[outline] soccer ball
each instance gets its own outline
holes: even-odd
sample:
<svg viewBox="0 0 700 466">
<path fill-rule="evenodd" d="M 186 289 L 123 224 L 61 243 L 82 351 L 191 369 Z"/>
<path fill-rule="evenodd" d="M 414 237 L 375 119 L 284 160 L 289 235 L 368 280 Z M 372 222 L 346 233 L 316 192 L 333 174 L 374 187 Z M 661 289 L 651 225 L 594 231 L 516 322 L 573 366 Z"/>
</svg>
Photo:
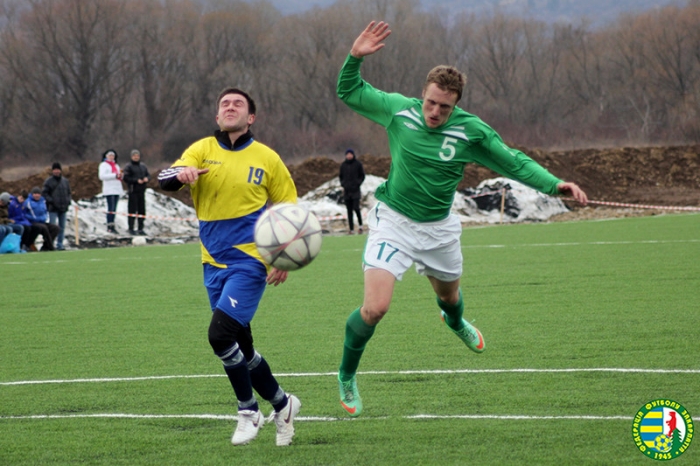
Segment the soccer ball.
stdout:
<svg viewBox="0 0 700 466">
<path fill-rule="evenodd" d="M 260 254 L 265 262 L 280 270 L 293 271 L 308 265 L 319 253 L 322 241 L 322 232 L 320 224 L 315 215 L 306 209 L 296 204 L 277 204 L 265 211 L 256 222 L 254 233 L 255 244 Z"/>
<path fill-rule="evenodd" d="M 135 246 L 142 246 L 147 244 L 147 241 L 145 237 L 141 236 L 136 236 L 132 238 L 132 245 Z"/>
<path fill-rule="evenodd" d="M 660 434 L 655 438 L 654 443 L 654 448 L 661 453 L 665 453 L 671 450 L 673 444 L 673 440 L 669 437 L 664 434 Z"/>
</svg>

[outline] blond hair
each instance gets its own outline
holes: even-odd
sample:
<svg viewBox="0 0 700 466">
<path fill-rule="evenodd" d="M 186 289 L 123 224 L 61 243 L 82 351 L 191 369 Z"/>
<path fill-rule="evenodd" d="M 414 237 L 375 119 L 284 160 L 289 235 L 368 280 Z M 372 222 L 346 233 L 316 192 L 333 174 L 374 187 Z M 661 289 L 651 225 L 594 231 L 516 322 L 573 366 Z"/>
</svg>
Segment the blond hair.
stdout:
<svg viewBox="0 0 700 466">
<path fill-rule="evenodd" d="M 454 67 L 446 65 L 439 65 L 431 69 L 428 74 L 424 86 L 426 90 L 430 83 L 435 83 L 442 91 L 453 92 L 457 94 L 457 103 L 461 99 L 467 80 L 466 75 L 458 70 Z"/>
</svg>

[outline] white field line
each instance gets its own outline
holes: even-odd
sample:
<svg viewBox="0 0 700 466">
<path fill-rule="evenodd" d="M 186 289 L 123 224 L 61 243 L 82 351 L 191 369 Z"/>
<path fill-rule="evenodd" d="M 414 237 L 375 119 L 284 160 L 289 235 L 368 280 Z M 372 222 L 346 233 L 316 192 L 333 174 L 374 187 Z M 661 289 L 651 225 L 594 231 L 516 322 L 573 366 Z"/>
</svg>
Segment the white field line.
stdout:
<svg viewBox="0 0 700 466">
<path fill-rule="evenodd" d="M 135 257 L 123 257 L 123 256 L 104 258 L 93 258 L 77 260 L 56 259 L 34 260 L 16 260 L 4 262 L 0 262 L 0 266 L 9 265 L 27 265 L 48 264 L 52 264 L 74 262 L 87 262 L 120 261 L 126 261 L 131 262 L 139 260 L 146 260 L 150 261 L 162 259 L 166 259 L 180 258 L 190 260 L 196 260 L 201 259 L 201 254 L 192 254 L 190 255 L 158 256 L 146 257 L 139 256 Z M 69 254 L 77 251 L 64 251 L 57 255 Z M 34 258 L 37 256 L 30 253 L 30 258 Z M 53 254 L 49 254 L 48 256 L 53 256 Z M 42 255 L 43 257 L 47 255 Z"/>
<path fill-rule="evenodd" d="M 548 243 L 514 244 L 500 244 L 478 245 L 462 244 L 462 249 L 514 248 L 535 247 L 555 247 L 613 245 L 660 244 L 673 244 L 700 243 L 700 239 L 690 239 L 688 240 L 651 240 L 629 241 L 608 241 L 586 242 Z M 48 264 L 64 263 L 70 261 L 63 259 L 57 259 L 55 260 L 44 260 L 40 261 L 32 260 L 16 260 L 4 262 L 0 262 L 0 266 L 23 265 Z M 84 260 L 87 262 L 95 262 L 120 260 L 132 262 L 136 260 L 156 260 L 166 258 L 163 256 L 155 256 L 153 257 L 127 257 L 105 258 L 93 258 Z M 179 257 L 189 259 L 195 259 L 201 257 L 198 255 L 183 255 L 179 256 L 167 256 L 168 259 Z M 351 251 L 363 251 L 363 249 L 348 249 Z"/>
<path fill-rule="evenodd" d="M 548 416 L 518 415 L 451 415 L 416 414 L 416 415 L 363 417 L 359 418 L 337 417 L 301 416 L 295 417 L 294 421 L 309 422 L 359 421 L 389 419 L 393 417 L 410 420 L 439 419 L 493 420 L 577 420 L 632 421 L 634 416 L 596 416 L 592 415 Z M 37 415 L 17 416 L 0 416 L 0 420 L 43 420 L 66 419 L 96 418 L 107 419 L 193 419 L 214 420 L 237 421 L 237 415 L 193 414 L 165 415 L 147 414 L 104 413 L 98 414 Z"/>
<path fill-rule="evenodd" d="M 462 244 L 462 249 L 497 248 L 513 248 L 536 247 L 557 247 L 580 246 L 590 246 L 627 245 L 650 244 L 654 245 L 661 244 L 675 244 L 696 243 L 700 243 L 700 239 L 690 239 L 688 240 L 651 240 L 629 241 L 603 241 L 581 242 L 551 243 L 508 244 L 473 245 L 467 244 Z"/>
<path fill-rule="evenodd" d="M 465 369 L 443 370 L 411 370 L 389 371 L 359 371 L 358 375 L 388 375 L 473 374 L 509 374 L 532 373 L 588 373 L 592 372 L 611 373 L 673 374 L 700 374 L 700 369 L 655 369 L 633 368 L 573 368 L 551 369 L 523 368 L 516 368 L 512 369 Z M 0 382 L 1 386 L 82 383 L 100 383 L 123 382 L 164 380 L 177 379 L 217 378 L 225 377 L 225 374 L 203 374 L 199 375 L 176 375 L 106 378 L 55 379 L 51 380 L 33 380 Z M 304 373 L 276 373 L 275 377 L 312 377 L 337 376 L 337 372 L 308 372 Z"/>
<path fill-rule="evenodd" d="M 547 369 L 517 368 L 515 369 L 480 369 L 444 370 L 374 371 L 358 372 L 362 375 L 383 375 L 438 374 L 457 374 L 542 373 L 576 373 L 593 372 L 683 374 L 700 374 L 700 369 L 652 369 L 630 368 L 581 368 Z M 238 417 L 234 415 L 200 414 L 180 414 L 176 415 L 109 413 L 98 413 L 94 414 L 35 415 L 19 416 L 0 416 L 0 420 L 42 420 L 88 418 L 119 419 L 207 419 L 233 421 Z M 631 421 L 633 416 L 564 415 L 560 416 L 510 415 L 485 414 L 481 415 L 451 415 L 417 414 L 396 417 L 409 420 L 455 419 L 476 420 L 576 420 Z M 103 383 L 177 379 L 210 378 L 224 377 L 223 374 L 207 374 L 203 375 L 182 375 L 114 378 L 96 378 L 32 381 L 1 382 L 0 386 L 44 384 L 79 383 Z M 365 417 L 361 418 L 300 416 L 294 420 L 305 422 L 325 422 L 388 419 L 388 417 Z M 275 374 L 279 377 L 300 377 L 337 376 L 336 372 L 319 372 L 317 373 L 289 373 Z M 696 422 L 699 418 L 694 418 Z"/>
</svg>

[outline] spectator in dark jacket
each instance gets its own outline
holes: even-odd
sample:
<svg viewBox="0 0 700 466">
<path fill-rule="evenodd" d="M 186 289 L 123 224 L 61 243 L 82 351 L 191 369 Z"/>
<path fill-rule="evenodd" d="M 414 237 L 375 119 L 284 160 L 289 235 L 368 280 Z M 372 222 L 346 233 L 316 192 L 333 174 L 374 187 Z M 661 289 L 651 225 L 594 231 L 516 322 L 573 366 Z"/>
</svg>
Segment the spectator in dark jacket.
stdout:
<svg viewBox="0 0 700 466">
<path fill-rule="evenodd" d="M 340 168 L 339 179 L 344 191 L 343 199 L 347 209 L 347 214 L 349 230 L 348 233 L 352 234 L 354 230 L 353 215 L 353 211 L 356 215 L 358 220 L 358 233 L 363 233 L 362 222 L 362 218 L 360 210 L 361 192 L 360 187 L 366 177 L 361 162 L 356 159 L 353 149 L 347 149 L 345 156 L 346 160 L 341 164 Z"/>
<path fill-rule="evenodd" d="M 46 179 L 44 183 L 42 194 L 46 201 L 49 214 L 49 219 L 50 223 L 58 225 L 60 229 L 56 241 L 56 250 L 65 250 L 63 245 L 66 219 L 66 213 L 71 204 L 71 192 L 70 185 L 67 179 L 62 176 L 62 169 L 60 163 L 56 162 L 52 166 L 52 176 Z"/>
<path fill-rule="evenodd" d="M 12 196 L 8 192 L 4 192 L 0 194 L 0 225 L 5 226 L 5 234 L 13 233 L 17 234 L 21 236 L 23 234 L 24 226 L 15 224 L 13 220 L 9 216 L 9 206 Z"/>
<path fill-rule="evenodd" d="M 23 210 L 23 205 L 26 199 L 27 194 L 26 192 L 22 192 L 16 196 L 11 197 L 8 208 L 8 214 L 9 218 L 14 224 L 23 226 L 23 231 L 21 239 L 21 246 L 24 251 L 35 251 L 34 242 L 39 233 L 39 228 L 34 226 L 26 217 Z"/>
<path fill-rule="evenodd" d="M 145 193 L 149 179 L 149 174 L 147 166 L 140 161 L 141 155 L 139 150 L 135 149 L 131 151 L 131 161 L 125 168 L 123 174 L 123 181 L 127 184 L 129 197 L 128 202 L 128 226 L 130 234 L 145 235 L 144 228 L 144 217 L 146 213 L 145 198 Z M 134 231 L 134 225 L 138 215 L 138 231 Z"/>
<path fill-rule="evenodd" d="M 43 238 L 43 244 L 40 251 L 51 251 L 55 249 L 53 242 L 61 229 L 55 224 L 48 223 L 48 211 L 46 202 L 41 193 L 41 189 L 37 186 L 32 189 L 30 194 L 23 204 L 23 210 L 27 219 L 31 222 L 33 226 L 39 229 L 39 233 Z"/>
</svg>

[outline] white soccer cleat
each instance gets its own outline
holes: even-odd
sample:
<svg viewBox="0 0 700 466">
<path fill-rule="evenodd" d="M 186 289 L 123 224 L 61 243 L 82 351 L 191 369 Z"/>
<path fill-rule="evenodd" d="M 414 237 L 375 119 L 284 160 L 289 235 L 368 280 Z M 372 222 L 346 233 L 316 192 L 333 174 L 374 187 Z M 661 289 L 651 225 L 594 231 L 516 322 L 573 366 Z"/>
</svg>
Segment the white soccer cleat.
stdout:
<svg viewBox="0 0 700 466">
<path fill-rule="evenodd" d="M 276 446 L 286 446 L 291 444 L 295 433 L 293 421 L 299 412 L 301 404 L 298 398 L 294 395 L 288 394 L 288 402 L 286 407 L 279 412 L 274 413 L 274 420 L 277 428 L 276 441 Z"/>
<path fill-rule="evenodd" d="M 260 411 L 244 410 L 240 410 L 238 413 L 238 425 L 232 437 L 231 441 L 233 445 L 244 445 L 248 443 L 256 437 L 260 428 L 264 425 L 264 417 Z"/>
</svg>

